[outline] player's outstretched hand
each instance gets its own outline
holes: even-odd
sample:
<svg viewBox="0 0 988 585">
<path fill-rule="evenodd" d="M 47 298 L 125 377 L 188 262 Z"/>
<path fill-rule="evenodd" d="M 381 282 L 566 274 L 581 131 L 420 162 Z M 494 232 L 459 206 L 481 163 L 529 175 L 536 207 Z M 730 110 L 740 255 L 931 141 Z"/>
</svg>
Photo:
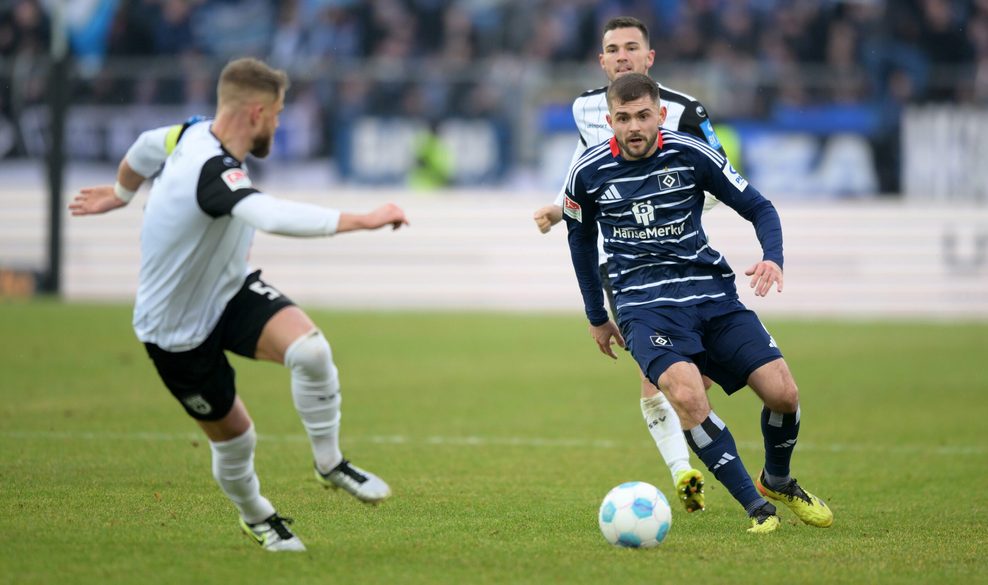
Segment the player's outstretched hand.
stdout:
<svg viewBox="0 0 988 585">
<path fill-rule="evenodd" d="M 618 359 L 613 350 L 612 345 L 616 342 L 619 347 L 624 348 L 625 342 L 617 326 L 612 319 L 599 326 L 589 325 L 589 332 L 594 339 L 602 353 L 614 359 Z"/>
<path fill-rule="evenodd" d="M 554 225 L 562 220 L 562 207 L 555 205 L 547 205 L 536 210 L 532 216 L 540 232 L 544 234 L 549 232 Z"/>
<path fill-rule="evenodd" d="M 757 263 L 744 272 L 745 274 L 752 277 L 750 283 L 750 288 L 754 288 L 757 296 L 766 296 L 771 289 L 773 284 L 777 284 L 777 291 L 781 293 L 783 289 L 783 274 L 782 270 L 774 261 L 764 260 Z"/>
<path fill-rule="evenodd" d="M 390 224 L 393 230 L 397 230 L 403 225 L 410 225 L 403 210 L 395 204 L 388 203 L 375 209 L 367 214 L 368 225 L 368 229 L 376 229 Z"/>
<path fill-rule="evenodd" d="M 127 204 L 116 196 L 112 184 L 92 187 L 84 188 L 80 190 L 69 204 L 68 208 L 73 216 L 80 216 L 100 214 L 125 206 Z"/>
</svg>

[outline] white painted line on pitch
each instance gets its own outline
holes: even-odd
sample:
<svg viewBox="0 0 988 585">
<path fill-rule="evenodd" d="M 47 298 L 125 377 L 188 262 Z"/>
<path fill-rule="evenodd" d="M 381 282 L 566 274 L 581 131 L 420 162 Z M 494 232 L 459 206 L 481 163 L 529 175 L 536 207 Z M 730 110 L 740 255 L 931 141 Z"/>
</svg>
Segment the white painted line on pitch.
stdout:
<svg viewBox="0 0 988 585">
<path fill-rule="evenodd" d="M 518 437 L 462 436 L 458 437 L 442 436 L 412 437 L 401 435 L 344 435 L 343 440 L 348 443 L 364 443 L 399 445 L 424 445 L 482 447 L 492 446 L 550 448 L 588 448 L 611 449 L 623 446 L 619 441 L 600 439 Z M 206 441 L 205 437 L 198 433 L 122 432 L 68 431 L 0 431 L 0 438 L 31 440 L 113 440 L 136 441 Z M 828 444 L 797 443 L 800 451 L 844 453 L 849 452 L 947 455 L 988 455 L 988 445 L 948 445 L 940 446 L 918 445 Z M 258 439 L 265 442 L 308 443 L 307 436 L 300 434 L 280 435 L 259 434 Z M 757 450 L 762 448 L 762 443 L 754 441 L 739 441 L 738 446 L 743 449 Z M 647 441 L 635 441 L 644 445 Z"/>
</svg>

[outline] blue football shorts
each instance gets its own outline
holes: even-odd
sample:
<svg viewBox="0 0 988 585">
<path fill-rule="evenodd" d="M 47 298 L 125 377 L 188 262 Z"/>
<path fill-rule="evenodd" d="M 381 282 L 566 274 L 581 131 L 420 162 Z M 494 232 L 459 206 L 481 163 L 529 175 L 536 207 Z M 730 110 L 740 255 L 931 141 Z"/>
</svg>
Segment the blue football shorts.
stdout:
<svg viewBox="0 0 988 585">
<path fill-rule="evenodd" d="M 621 329 L 628 347 L 639 366 L 653 383 L 674 363 L 683 361 L 695 363 L 700 371 L 719 385 L 729 395 L 746 386 L 749 375 L 760 366 L 783 357 L 774 340 L 754 312 L 750 311 L 737 299 L 722 301 L 710 301 L 687 307 L 671 306 L 625 309 L 620 313 Z"/>
</svg>

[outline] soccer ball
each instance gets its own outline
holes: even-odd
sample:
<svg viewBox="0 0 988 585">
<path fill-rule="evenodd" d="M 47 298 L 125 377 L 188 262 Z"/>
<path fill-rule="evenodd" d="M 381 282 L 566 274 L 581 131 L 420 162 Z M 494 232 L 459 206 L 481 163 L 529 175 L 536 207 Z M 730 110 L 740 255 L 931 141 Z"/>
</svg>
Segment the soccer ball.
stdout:
<svg viewBox="0 0 988 585">
<path fill-rule="evenodd" d="M 671 510 L 665 496 L 653 485 L 643 482 L 634 481 L 621 484 L 614 488 L 606 495 L 601 504 L 598 516 L 600 530 L 607 541 L 616 546 L 639 548 L 649 548 L 657 546 L 664 540 L 671 525 Z"/>
</svg>

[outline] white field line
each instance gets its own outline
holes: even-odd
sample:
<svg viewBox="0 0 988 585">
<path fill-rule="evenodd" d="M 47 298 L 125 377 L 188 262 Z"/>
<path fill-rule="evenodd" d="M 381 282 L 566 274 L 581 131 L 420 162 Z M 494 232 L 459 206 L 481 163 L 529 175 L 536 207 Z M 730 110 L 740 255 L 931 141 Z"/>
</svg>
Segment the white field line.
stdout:
<svg viewBox="0 0 988 585">
<path fill-rule="evenodd" d="M 343 440 L 348 443 L 366 443 L 392 445 L 423 445 L 477 447 L 576 448 L 614 449 L 623 446 L 619 441 L 600 439 L 469 436 L 452 437 L 444 436 L 413 437 L 401 435 L 344 435 Z M 7 440 L 59 440 L 134 441 L 169 442 L 176 441 L 205 441 L 205 436 L 195 433 L 122 432 L 60 431 L 0 431 L 0 438 Z M 939 455 L 988 455 L 988 445 L 931 445 L 907 444 L 887 445 L 871 443 L 863 444 L 817 444 L 800 441 L 797 448 L 801 451 L 844 453 L 920 454 Z M 301 434 L 282 435 L 258 434 L 259 441 L 275 443 L 306 443 L 308 438 Z M 761 450 L 762 442 L 738 441 L 738 447 L 749 450 Z"/>
</svg>

